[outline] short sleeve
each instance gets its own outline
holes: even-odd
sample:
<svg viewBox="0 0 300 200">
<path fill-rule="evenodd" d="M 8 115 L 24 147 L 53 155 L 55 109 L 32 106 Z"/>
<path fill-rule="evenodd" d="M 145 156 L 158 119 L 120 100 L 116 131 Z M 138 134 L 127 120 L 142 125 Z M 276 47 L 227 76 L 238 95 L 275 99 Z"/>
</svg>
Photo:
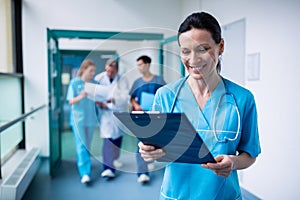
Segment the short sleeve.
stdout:
<svg viewBox="0 0 300 200">
<path fill-rule="evenodd" d="M 241 152 L 247 152 L 252 158 L 256 157 L 261 153 L 261 149 L 259 139 L 258 127 L 257 116 L 257 111 L 256 106 L 253 95 L 251 95 L 251 97 L 247 99 L 247 101 L 245 107 L 245 111 L 243 119 L 242 137 L 238 147 L 238 151 Z"/>
<path fill-rule="evenodd" d="M 74 82 L 75 81 L 71 80 L 69 85 L 66 97 L 66 101 L 68 101 L 74 98 L 74 91 L 73 86 Z"/>
</svg>

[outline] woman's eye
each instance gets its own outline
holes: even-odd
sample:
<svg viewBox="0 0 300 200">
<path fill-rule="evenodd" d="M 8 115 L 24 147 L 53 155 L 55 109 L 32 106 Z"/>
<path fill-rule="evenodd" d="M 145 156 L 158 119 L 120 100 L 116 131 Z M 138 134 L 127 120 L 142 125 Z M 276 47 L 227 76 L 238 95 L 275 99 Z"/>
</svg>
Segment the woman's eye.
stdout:
<svg viewBox="0 0 300 200">
<path fill-rule="evenodd" d="M 188 49 L 181 49 L 181 54 L 183 55 L 187 55 L 191 53 L 193 51 L 194 53 L 198 53 L 203 54 L 207 52 L 210 48 L 211 47 L 200 46 L 192 50 Z"/>
<path fill-rule="evenodd" d="M 211 48 L 209 47 L 205 47 L 201 46 L 197 48 L 197 52 L 201 53 L 205 53 Z"/>
<path fill-rule="evenodd" d="M 181 52 L 183 54 L 188 54 L 190 51 L 186 49 L 182 49 Z"/>
</svg>

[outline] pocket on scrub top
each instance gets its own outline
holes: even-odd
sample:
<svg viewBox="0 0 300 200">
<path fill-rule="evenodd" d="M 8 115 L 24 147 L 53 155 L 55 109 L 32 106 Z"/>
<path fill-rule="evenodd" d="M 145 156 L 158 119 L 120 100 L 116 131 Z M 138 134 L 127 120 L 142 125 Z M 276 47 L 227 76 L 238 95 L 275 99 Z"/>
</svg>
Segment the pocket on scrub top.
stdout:
<svg viewBox="0 0 300 200">
<path fill-rule="evenodd" d="M 240 137 L 239 136 L 240 134 L 236 132 L 232 131 L 220 131 L 215 134 L 215 144 L 213 150 L 216 154 L 232 154 L 232 155 L 236 153 L 236 151 Z"/>
</svg>

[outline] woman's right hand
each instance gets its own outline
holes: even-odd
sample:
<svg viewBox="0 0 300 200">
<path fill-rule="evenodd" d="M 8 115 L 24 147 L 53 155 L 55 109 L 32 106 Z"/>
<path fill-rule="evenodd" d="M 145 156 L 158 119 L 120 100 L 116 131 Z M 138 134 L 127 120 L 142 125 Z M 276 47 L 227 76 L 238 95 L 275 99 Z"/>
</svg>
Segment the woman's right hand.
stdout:
<svg viewBox="0 0 300 200">
<path fill-rule="evenodd" d="M 149 145 L 146 145 L 141 142 L 138 143 L 139 149 L 139 153 L 140 153 L 142 158 L 147 162 L 150 162 L 160 158 L 164 156 L 165 155 L 165 151 L 164 153 L 163 149 L 158 149 L 153 146 Z"/>
<path fill-rule="evenodd" d="M 82 91 L 80 94 L 80 97 L 81 99 L 87 96 L 87 92 L 86 91 Z"/>
<path fill-rule="evenodd" d="M 81 101 L 81 100 L 87 96 L 87 92 L 84 91 L 82 92 L 77 96 L 74 98 L 70 100 L 69 101 L 70 106 L 71 105 L 76 104 Z"/>
</svg>

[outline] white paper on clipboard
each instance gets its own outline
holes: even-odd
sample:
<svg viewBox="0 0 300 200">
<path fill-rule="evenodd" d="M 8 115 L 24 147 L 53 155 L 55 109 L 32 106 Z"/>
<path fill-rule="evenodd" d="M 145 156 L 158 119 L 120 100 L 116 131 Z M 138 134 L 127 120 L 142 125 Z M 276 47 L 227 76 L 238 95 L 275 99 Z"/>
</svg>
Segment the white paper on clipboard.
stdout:
<svg viewBox="0 0 300 200">
<path fill-rule="evenodd" d="M 92 100 L 98 102 L 105 102 L 112 97 L 112 93 L 114 89 L 114 85 L 102 85 L 91 83 L 85 83 L 85 92 L 87 92 L 87 97 Z"/>
</svg>

